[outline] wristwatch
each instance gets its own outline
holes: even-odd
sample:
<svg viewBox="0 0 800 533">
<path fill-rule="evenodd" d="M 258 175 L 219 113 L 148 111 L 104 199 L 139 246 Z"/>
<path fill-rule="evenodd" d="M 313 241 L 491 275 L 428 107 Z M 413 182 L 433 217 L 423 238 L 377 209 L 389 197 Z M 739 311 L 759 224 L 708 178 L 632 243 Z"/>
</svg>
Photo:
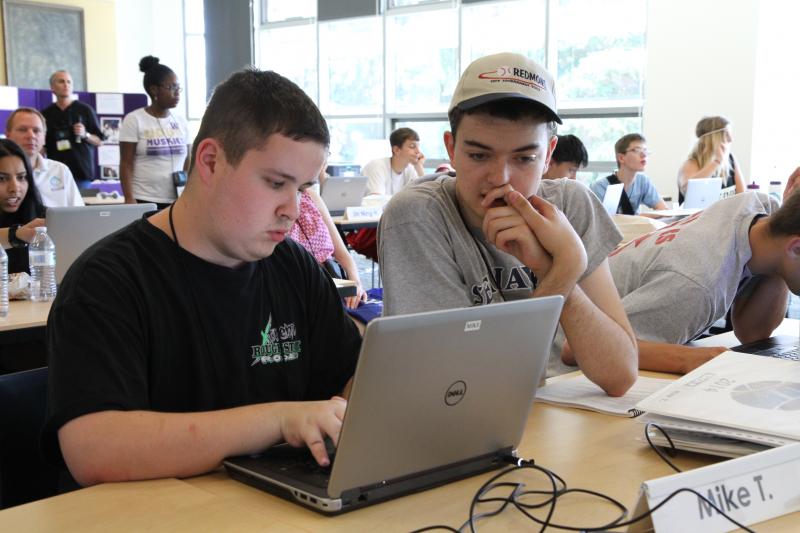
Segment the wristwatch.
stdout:
<svg viewBox="0 0 800 533">
<path fill-rule="evenodd" d="M 23 248 L 28 246 L 27 242 L 17 237 L 16 233 L 18 229 L 23 225 L 19 224 L 14 224 L 9 227 L 8 234 L 8 238 L 9 242 L 13 248 Z"/>
</svg>

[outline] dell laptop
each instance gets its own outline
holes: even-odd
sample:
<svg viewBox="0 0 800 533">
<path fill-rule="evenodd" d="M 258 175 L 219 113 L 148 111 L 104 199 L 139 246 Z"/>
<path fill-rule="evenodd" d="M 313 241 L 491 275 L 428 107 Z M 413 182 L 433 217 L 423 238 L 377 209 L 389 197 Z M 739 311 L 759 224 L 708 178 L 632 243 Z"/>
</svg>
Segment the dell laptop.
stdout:
<svg viewBox="0 0 800 533">
<path fill-rule="evenodd" d="M 704 209 L 720 199 L 722 191 L 722 178 L 700 178 L 698 179 L 689 179 L 687 183 L 686 193 L 684 197 L 683 209 Z"/>
<path fill-rule="evenodd" d="M 523 434 L 538 384 L 544 372 L 564 299 L 560 295 L 480 306 L 374 319 L 367 326 L 335 455 L 329 470 L 318 467 L 307 449 L 278 445 L 258 455 L 229 458 L 224 463 L 231 477 L 320 512 L 336 514 L 433 487 L 507 465 L 503 458 L 514 454 Z"/>
<path fill-rule="evenodd" d="M 59 285 L 67 271 L 74 261 L 87 249 L 93 244 L 108 235 L 141 218 L 144 214 L 155 210 L 157 205 L 150 203 L 142 204 L 126 204 L 71 207 L 49 207 L 46 212 L 46 223 L 48 232 L 56 246 L 56 280 Z"/>
<path fill-rule="evenodd" d="M 367 182 L 367 177 L 363 176 L 353 176 L 349 177 L 329 177 L 322 186 L 321 197 L 332 216 L 338 216 L 344 214 L 347 207 L 353 207 L 360 206 L 366 190 Z"/>
</svg>

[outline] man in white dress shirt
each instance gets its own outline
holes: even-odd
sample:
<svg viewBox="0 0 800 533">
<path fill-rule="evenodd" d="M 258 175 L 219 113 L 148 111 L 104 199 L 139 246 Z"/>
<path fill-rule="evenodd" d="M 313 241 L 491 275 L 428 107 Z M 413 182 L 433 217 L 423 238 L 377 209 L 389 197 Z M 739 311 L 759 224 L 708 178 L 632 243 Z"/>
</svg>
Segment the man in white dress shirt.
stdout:
<svg viewBox="0 0 800 533">
<path fill-rule="evenodd" d="M 84 202 L 71 172 L 67 166 L 60 162 L 48 159 L 41 155 L 41 150 L 44 145 L 46 130 L 44 117 L 38 110 L 26 107 L 20 107 L 11 114 L 7 120 L 5 133 L 7 138 L 19 145 L 27 156 L 34 173 L 34 179 L 39 190 L 43 202 L 46 207 L 83 206 Z"/>
</svg>

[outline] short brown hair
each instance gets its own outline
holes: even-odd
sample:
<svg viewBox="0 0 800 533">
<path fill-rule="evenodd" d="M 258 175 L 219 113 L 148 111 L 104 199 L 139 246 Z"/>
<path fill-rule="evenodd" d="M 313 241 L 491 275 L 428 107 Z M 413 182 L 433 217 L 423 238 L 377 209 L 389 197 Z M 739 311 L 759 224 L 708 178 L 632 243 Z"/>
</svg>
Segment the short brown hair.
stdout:
<svg viewBox="0 0 800 533">
<path fill-rule="evenodd" d="M 781 207 L 769 217 L 768 222 L 769 231 L 774 237 L 792 236 L 796 236 L 800 235 L 800 188 L 797 188 L 785 199 Z"/>
<path fill-rule="evenodd" d="M 46 120 L 40 111 L 36 109 L 29 107 L 19 107 L 10 114 L 6 122 L 5 129 L 7 133 L 11 131 L 13 121 L 17 114 L 22 113 L 26 113 L 33 114 L 39 117 L 43 126 L 43 130 L 46 134 L 47 127 Z"/>
<path fill-rule="evenodd" d="M 556 134 L 556 123 L 550 119 L 550 115 L 542 105 L 537 102 L 520 98 L 507 98 L 484 103 L 465 111 L 455 107 L 449 111 L 448 115 L 452 136 L 456 137 L 457 130 L 463 117 L 469 115 L 486 115 L 515 122 L 525 120 L 540 122 L 546 122 L 550 137 Z"/>
<path fill-rule="evenodd" d="M 203 116 L 199 130 L 192 149 L 192 168 L 194 164 L 198 144 L 207 138 L 215 138 L 222 146 L 227 160 L 232 166 L 236 167 L 248 150 L 260 148 L 271 134 L 279 133 L 297 141 L 309 139 L 327 147 L 330 143 L 330 135 L 326 122 L 315 104 L 297 85 L 275 72 L 247 69 L 236 73 L 216 87 Z"/>
<path fill-rule="evenodd" d="M 410 128 L 404 127 L 396 130 L 392 132 L 389 138 L 390 143 L 391 147 L 395 147 L 402 148 L 403 144 L 408 140 L 418 141 L 420 140 L 419 136 L 416 131 Z"/>
</svg>

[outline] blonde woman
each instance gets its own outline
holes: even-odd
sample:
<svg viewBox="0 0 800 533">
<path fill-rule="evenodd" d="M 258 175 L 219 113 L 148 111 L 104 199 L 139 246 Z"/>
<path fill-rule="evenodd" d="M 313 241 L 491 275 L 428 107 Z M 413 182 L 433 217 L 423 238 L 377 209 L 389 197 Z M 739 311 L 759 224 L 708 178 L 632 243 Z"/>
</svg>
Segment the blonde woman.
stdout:
<svg viewBox="0 0 800 533">
<path fill-rule="evenodd" d="M 730 122 L 726 118 L 719 116 L 703 117 L 696 125 L 696 130 L 697 141 L 691 153 L 681 167 L 678 174 L 678 184 L 680 200 L 682 203 L 688 180 L 693 179 L 713 177 L 723 177 L 723 187 L 735 186 L 736 193 L 742 193 L 745 189 L 744 180 L 733 155 L 730 151 L 732 139 Z"/>
</svg>

